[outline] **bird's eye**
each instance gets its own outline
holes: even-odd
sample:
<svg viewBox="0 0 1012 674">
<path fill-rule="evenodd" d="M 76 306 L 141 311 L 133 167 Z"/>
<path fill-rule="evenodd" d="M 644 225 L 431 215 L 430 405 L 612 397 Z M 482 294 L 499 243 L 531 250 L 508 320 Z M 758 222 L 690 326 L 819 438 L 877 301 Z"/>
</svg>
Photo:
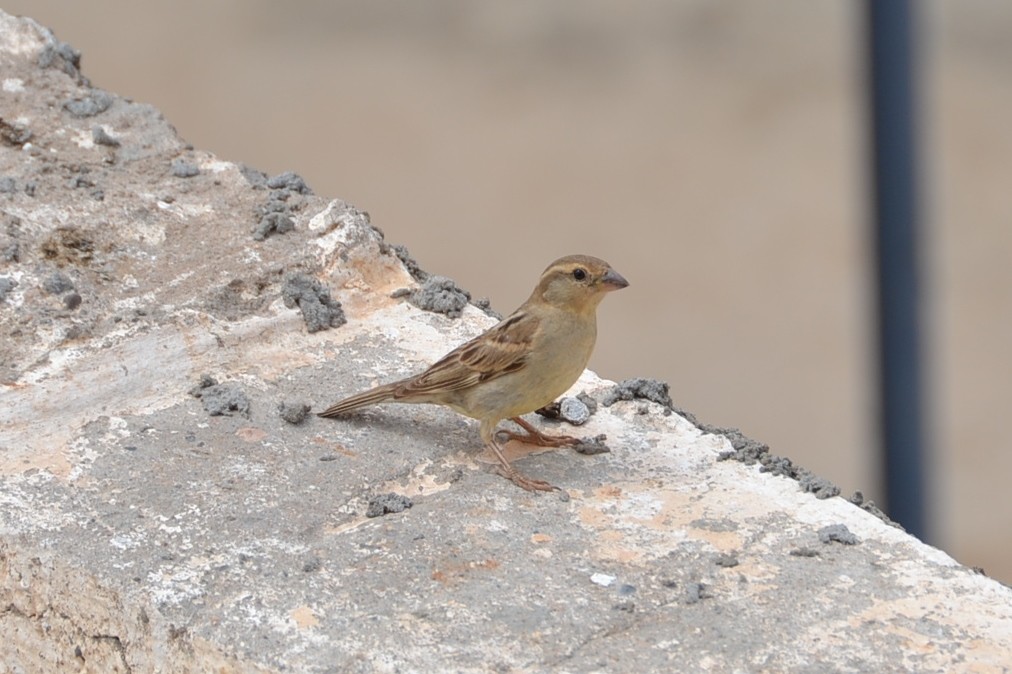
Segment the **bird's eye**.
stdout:
<svg viewBox="0 0 1012 674">
<path fill-rule="evenodd" d="M 576 268 L 572 273 L 574 279 L 578 281 L 583 281 L 587 277 L 587 273 L 584 269 L 580 268 Z"/>
</svg>

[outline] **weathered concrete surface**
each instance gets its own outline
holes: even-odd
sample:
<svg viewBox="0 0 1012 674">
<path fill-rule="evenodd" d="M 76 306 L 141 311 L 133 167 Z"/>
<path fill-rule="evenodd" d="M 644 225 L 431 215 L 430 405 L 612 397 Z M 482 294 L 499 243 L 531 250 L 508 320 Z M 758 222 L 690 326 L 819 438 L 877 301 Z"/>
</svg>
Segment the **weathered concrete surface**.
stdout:
<svg viewBox="0 0 1012 674">
<path fill-rule="evenodd" d="M 0 14 L 0 209 L 0 369 L 0 671 L 651 671 L 1009 671 L 1012 648 L 1012 592 L 840 498 L 818 500 L 795 482 L 719 456 L 730 444 L 653 402 L 629 401 L 599 409 L 578 434 L 606 433 L 612 452 L 587 457 L 559 450 L 519 458 L 523 470 L 566 487 L 568 497 L 527 494 L 490 472 L 491 458 L 479 452 L 475 424 L 439 408 L 385 406 L 347 420 L 284 421 L 278 404 L 323 406 L 352 391 L 417 369 L 495 321 L 470 305 L 459 320 L 426 312 L 389 295 L 415 281 L 362 213 L 342 202 L 315 198 L 292 175 L 273 180 L 186 146 L 156 111 L 89 88 L 76 70 L 73 53 L 38 25 Z M 320 281 L 342 305 L 347 324 L 309 332 L 303 310 L 318 328 L 327 302 L 286 307 L 286 280 L 293 274 Z M 245 397 L 250 411 L 212 416 L 190 392 L 205 373 L 216 378 L 231 401 Z M 365 518 L 371 499 L 393 491 L 411 497 L 414 507 L 382 517 Z M 588 372 L 573 389 L 601 400 L 610 385 Z"/>
</svg>

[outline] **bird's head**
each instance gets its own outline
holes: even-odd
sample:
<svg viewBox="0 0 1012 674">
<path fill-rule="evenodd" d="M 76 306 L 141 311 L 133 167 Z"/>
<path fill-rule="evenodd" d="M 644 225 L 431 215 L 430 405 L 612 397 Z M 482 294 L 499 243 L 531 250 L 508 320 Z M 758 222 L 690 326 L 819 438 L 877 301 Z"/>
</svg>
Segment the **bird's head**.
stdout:
<svg viewBox="0 0 1012 674">
<path fill-rule="evenodd" d="M 545 269 L 531 299 L 538 299 L 550 305 L 581 312 L 594 311 L 607 292 L 627 287 L 629 283 L 605 261 L 595 257 L 583 255 L 572 255 L 558 259 Z"/>
</svg>

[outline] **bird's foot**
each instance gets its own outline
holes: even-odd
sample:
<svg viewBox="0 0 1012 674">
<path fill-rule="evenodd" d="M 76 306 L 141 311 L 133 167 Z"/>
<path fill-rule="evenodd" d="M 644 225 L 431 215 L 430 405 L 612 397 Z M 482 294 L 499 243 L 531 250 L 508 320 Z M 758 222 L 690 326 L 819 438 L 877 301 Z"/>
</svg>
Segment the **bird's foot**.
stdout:
<svg viewBox="0 0 1012 674">
<path fill-rule="evenodd" d="M 533 426 L 519 417 L 510 419 L 524 429 L 525 433 L 517 433 L 505 430 L 500 430 L 497 434 L 509 440 L 516 440 L 526 444 L 544 447 L 559 447 L 576 445 L 580 443 L 580 439 L 572 436 L 556 436 L 543 434 Z"/>
<path fill-rule="evenodd" d="M 499 438 L 506 441 L 515 440 L 525 444 L 543 447 L 559 447 L 577 445 L 580 441 L 579 439 L 571 436 L 551 436 L 540 433 L 516 433 L 509 431 L 502 430 L 497 433 Z"/>
<path fill-rule="evenodd" d="M 524 475 L 512 467 L 499 467 L 498 473 L 526 491 L 561 491 L 560 488 L 546 481 L 531 478 Z"/>
<path fill-rule="evenodd" d="M 498 473 L 526 491 L 562 491 L 561 489 L 546 481 L 530 478 L 517 471 L 509 462 L 493 433 L 484 434 L 488 446 L 494 453 L 500 464 Z M 526 424 L 522 426 L 533 429 Z"/>
</svg>

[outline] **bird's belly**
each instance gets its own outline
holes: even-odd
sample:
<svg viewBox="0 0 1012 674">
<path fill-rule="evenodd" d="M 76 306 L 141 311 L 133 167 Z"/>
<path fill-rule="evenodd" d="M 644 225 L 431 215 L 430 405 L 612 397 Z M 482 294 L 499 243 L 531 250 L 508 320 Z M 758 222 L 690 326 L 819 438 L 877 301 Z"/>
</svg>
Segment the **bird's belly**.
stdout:
<svg viewBox="0 0 1012 674">
<path fill-rule="evenodd" d="M 568 349 L 553 353 L 547 350 L 536 355 L 521 370 L 501 376 L 486 386 L 478 386 L 468 392 L 467 407 L 473 410 L 496 410 L 498 419 L 510 418 L 531 412 L 552 402 L 570 388 L 582 373 L 589 359 L 589 350 L 574 349 L 570 343 Z"/>
</svg>

